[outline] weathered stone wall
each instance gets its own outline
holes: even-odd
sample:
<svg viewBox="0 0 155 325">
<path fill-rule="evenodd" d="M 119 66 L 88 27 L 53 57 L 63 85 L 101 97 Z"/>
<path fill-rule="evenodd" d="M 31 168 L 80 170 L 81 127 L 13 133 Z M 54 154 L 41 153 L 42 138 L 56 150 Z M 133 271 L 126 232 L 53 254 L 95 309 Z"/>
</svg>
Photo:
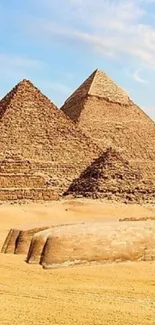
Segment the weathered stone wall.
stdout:
<svg viewBox="0 0 155 325">
<path fill-rule="evenodd" d="M 148 261 L 155 260 L 155 222 L 148 222 L 126 223 L 97 224 L 95 223 L 91 224 L 67 226 L 67 227 L 52 229 L 51 233 L 46 241 L 43 252 L 41 262 L 44 268 L 51 268 L 90 263 L 97 262 L 110 262 L 133 261 Z"/>
<path fill-rule="evenodd" d="M 46 185 L 46 181 L 44 178 L 44 177 L 32 175 L 26 174 L 27 175 L 19 174 L 0 174 L 0 188 L 8 188 L 12 187 L 16 188 L 27 188 L 25 187 L 32 188 L 45 187 Z"/>
<path fill-rule="evenodd" d="M 60 196 L 58 192 L 57 190 L 57 192 L 52 189 L 40 188 L 26 188 L 28 189 L 22 188 L 15 188 L 17 189 L 11 188 L 5 188 L 1 189 L 0 190 L 0 201 L 19 201 L 24 200 L 41 201 L 45 201 L 58 200 Z"/>
</svg>

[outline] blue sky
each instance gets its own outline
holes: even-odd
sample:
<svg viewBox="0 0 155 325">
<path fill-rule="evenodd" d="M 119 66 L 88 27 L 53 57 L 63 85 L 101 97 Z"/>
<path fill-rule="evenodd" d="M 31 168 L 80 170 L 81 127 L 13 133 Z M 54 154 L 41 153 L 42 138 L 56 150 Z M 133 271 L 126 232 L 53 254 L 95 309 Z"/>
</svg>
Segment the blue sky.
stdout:
<svg viewBox="0 0 155 325">
<path fill-rule="evenodd" d="M 155 120 L 155 0 L 29 0 L 25 1 L 0 0 L 0 74 L 1 78 L 0 89 L 0 97 L 3 97 L 16 83 L 25 78 L 32 80 L 52 101 L 61 106 L 64 101 L 76 87 L 97 68 L 104 71 L 122 87 L 127 91 L 132 99 L 145 110 L 145 112 Z"/>
</svg>

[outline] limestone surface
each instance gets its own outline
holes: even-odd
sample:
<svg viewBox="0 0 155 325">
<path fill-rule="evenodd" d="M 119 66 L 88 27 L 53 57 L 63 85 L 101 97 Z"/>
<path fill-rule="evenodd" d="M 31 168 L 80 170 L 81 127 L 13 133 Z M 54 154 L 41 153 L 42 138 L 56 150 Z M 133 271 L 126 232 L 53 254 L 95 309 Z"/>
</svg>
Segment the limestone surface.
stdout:
<svg viewBox="0 0 155 325">
<path fill-rule="evenodd" d="M 92 223 L 73 225 L 69 225 L 65 227 L 58 227 L 51 229 L 51 235 L 48 231 L 48 236 L 43 231 L 43 235 L 39 234 L 40 243 L 46 240 L 40 262 L 44 268 L 53 268 L 77 265 L 78 264 L 82 264 L 108 262 L 137 261 L 150 261 L 155 260 L 155 225 L 154 221 L 145 221 L 143 222 L 130 222 L 117 223 Z"/>
<path fill-rule="evenodd" d="M 61 225 L 57 225 L 53 226 L 50 228 L 43 231 L 37 232 L 32 238 L 28 253 L 27 258 L 27 262 L 30 264 L 36 264 L 41 263 L 42 259 L 42 257 L 44 254 L 44 250 L 47 239 L 55 229 L 56 228 L 61 228 L 63 229 L 73 224 L 63 224 Z"/>
</svg>

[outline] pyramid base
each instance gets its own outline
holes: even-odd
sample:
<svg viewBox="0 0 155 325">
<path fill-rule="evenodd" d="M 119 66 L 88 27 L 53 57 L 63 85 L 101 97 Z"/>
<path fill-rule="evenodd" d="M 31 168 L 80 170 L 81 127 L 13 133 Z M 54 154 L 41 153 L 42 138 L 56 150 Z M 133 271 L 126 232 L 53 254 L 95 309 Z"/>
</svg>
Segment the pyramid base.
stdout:
<svg viewBox="0 0 155 325">
<path fill-rule="evenodd" d="M 12 201 L 12 202 L 17 201 L 15 202 L 22 201 L 47 201 L 58 200 L 59 198 L 59 194 L 55 191 L 51 189 L 43 188 L 35 188 L 37 189 L 31 188 L 11 188 L 3 189 L 5 188 L 0 188 L 0 200 L 1 202 Z"/>
</svg>

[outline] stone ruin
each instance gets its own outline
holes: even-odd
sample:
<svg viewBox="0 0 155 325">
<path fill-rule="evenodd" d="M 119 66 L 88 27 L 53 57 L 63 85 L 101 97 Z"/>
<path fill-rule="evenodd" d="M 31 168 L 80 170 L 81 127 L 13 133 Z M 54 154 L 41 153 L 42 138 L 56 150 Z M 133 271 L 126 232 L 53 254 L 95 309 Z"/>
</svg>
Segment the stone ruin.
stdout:
<svg viewBox="0 0 155 325">
<path fill-rule="evenodd" d="M 26 259 L 27 263 L 34 264 L 40 264 L 47 269 L 52 268 L 65 267 L 84 264 L 120 262 L 131 261 L 155 261 L 155 225 L 154 221 L 133 222 L 123 221 L 125 222 L 97 223 L 84 223 L 61 225 L 53 226 L 50 228 L 44 230 L 38 229 L 39 233 L 32 229 L 27 231 L 22 238 L 22 246 L 18 245 L 18 253 L 27 255 Z M 9 246 L 13 248 L 14 239 L 19 237 L 19 232 L 15 232 L 9 235 L 13 240 L 10 240 Z M 5 248 L 9 245 L 7 240 L 2 251 L 5 252 Z"/>
</svg>

